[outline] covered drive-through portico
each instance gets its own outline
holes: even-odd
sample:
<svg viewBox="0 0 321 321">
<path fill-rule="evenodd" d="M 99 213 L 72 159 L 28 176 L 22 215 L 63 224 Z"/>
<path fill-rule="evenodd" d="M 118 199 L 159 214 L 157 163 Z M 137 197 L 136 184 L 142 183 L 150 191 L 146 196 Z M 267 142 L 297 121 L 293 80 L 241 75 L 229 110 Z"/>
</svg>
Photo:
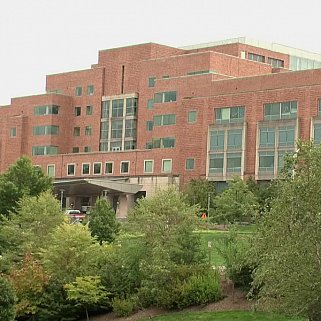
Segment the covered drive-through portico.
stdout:
<svg viewBox="0 0 321 321">
<path fill-rule="evenodd" d="M 90 178 L 86 179 L 74 179 L 54 180 L 54 192 L 57 198 L 60 200 L 61 208 L 71 209 L 77 209 L 83 212 L 87 211 L 95 204 L 97 197 L 104 197 L 109 200 L 115 210 L 117 219 L 126 217 L 128 210 L 132 208 L 137 198 L 139 198 L 145 194 L 141 191 L 142 185 L 125 182 L 124 179 L 93 179 Z"/>
</svg>

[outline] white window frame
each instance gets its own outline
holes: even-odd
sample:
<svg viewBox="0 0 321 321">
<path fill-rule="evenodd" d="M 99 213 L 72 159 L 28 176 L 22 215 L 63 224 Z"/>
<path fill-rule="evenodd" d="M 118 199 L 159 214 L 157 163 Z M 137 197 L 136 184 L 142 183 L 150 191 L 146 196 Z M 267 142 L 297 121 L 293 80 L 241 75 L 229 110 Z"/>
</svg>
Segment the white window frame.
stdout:
<svg viewBox="0 0 321 321">
<path fill-rule="evenodd" d="M 86 162 L 84 163 L 82 163 L 81 171 L 81 175 L 88 176 L 86 175 L 90 175 L 90 167 L 91 169 L 90 163 Z M 83 166 L 85 165 L 89 165 L 89 173 L 88 174 L 84 174 L 83 171 Z"/>
<path fill-rule="evenodd" d="M 74 163 L 67 163 L 67 176 L 75 176 L 76 170 L 76 164 Z M 68 174 L 68 167 L 69 165 L 73 165 L 74 167 L 74 174 Z"/>
<path fill-rule="evenodd" d="M 114 161 L 106 161 L 105 163 L 104 170 L 104 174 L 107 175 L 113 175 L 114 171 Z M 112 165 L 112 172 L 110 173 L 106 173 L 106 165 L 107 163 L 111 163 Z"/>
<path fill-rule="evenodd" d="M 171 173 L 172 171 L 172 166 L 173 164 L 172 159 L 162 159 L 162 165 L 161 172 L 164 173 Z M 166 161 L 171 161 L 171 170 L 169 171 L 164 171 L 164 162 Z"/>
<path fill-rule="evenodd" d="M 121 161 L 120 164 L 120 174 L 129 174 L 130 172 L 130 161 L 128 160 L 124 161 Z M 122 164 L 124 163 L 128 163 L 128 172 L 122 172 Z"/>
<path fill-rule="evenodd" d="M 55 171 L 56 167 L 55 169 L 55 164 L 47 164 L 47 175 L 50 177 L 55 177 Z M 53 166 L 53 175 L 51 176 L 49 176 L 49 174 L 48 170 L 50 166 Z"/>
<path fill-rule="evenodd" d="M 94 162 L 93 165 L 93 170 L 92 168 L 93 175 L 101 175 L 102 173 L 102 162 Z M 95 164 L 100 164 L 100 172 L 99 173 L 95 173 L 94 168 Z"/>
<path fill-rule="evenodd" d="M 154 160 L 144 160 L 144 167 L 143 171 L 144 169 L 144 173 L 149 173 L 150 174 L 154 172 Z M 145 170 L 145 166 L 146 162 L 152 162 L 152 170 L 149 172 L 148 172 Z"/>
</svg>

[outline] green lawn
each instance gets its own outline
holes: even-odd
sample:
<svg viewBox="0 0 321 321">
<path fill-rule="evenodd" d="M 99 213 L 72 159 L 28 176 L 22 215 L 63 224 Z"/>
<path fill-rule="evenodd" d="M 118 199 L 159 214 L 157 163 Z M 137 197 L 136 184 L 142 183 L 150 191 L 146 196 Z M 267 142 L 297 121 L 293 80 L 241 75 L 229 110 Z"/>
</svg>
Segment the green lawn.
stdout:
<svg viewBox="0 0 321 321">
<path fill-rule="evenodd" d="M 286 317 L 286 316 L 270 313 L 260 312 L 238 311 L 225 311 L 223 312 L 202 312 L 178 313 L 168 314 L 147 319 L 143 319 L 139 321 L 146 320 L 163 321 L 306 321 L 306 319 L 300 318 Z"/>
</svg>

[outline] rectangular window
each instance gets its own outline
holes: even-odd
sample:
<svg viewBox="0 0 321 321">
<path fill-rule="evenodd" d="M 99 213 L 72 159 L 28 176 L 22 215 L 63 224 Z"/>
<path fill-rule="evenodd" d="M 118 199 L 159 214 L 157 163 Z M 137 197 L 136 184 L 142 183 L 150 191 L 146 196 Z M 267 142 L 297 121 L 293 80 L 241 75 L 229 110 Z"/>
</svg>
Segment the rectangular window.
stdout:
<svg viewBox="0 0 321 321">
<path fill-rule="evenodd" d="M 260 128 L 260 147 L 274 147 L 275 145 L 275 129 L 273 128 Z"/>
<path fill-rule="evenodd" d="M 171 91 L 169 92 L 165 92 L 155 93 L 154 96 L 154 103 L 162 103 L 171 102 L 175 102 L 177 98 L 176 93 L 176 91 Z"/>
<path fill-rule="evenodd" d="M 123 113 L 124 101 L 123 99 L 118 99 L 116 100 L 112 100 L 112 117 L 123 117 Z"/>
<path fill-rule="evenodd" d="M 47 146 L 33 146 L 32 149 L 32 154 L 33 156 L 42 155 L 57 155 L 58 153 L 58 147 L 56 146 L 49 145 Z"/>
<path fill-rule="evenodd" d="M 101 118 L 109 118 L 109 117 L 110 101 L 103 101 L 102 103 Z"/>
<path fill-rule="evenodd" d="M 187 118 L 188 123 L 195 123 L 197 118 L 197 112 L 193 110 L 194 111 L 188 111 L 188 120 Z"/>
<path fill-rule="evenodd" d="M 154 126 L 160 126 L 171 125 L 176 124 L 176 115 L 174 114 L 168 114 L 166 115 L 158 115 L 154 116 L 154 120 L 153 121 Z"/>
<path fill-rule="evenodd" d="M 293 126 L 288 126 L 286 127 L 279 127 L 279 146 L 294 146 L 294 139 L 295 131 Z"/>
<path fill-rule="evenodd" d="M 108 121 L 104 121 L 102 122 L 101 123 L 101 134 L 100 138 L 103 139 L 108 139 L 109 135 L 109 123 Z"/>
<path fill-rule="evenodd" d="M 108 142 L 101 142 L 100 144 L 99 151 L 108 151 Z"/>
<path fill-rule="evenodd" d="M 92 126 L 90 125 L 88 126 L 86 126 L 85 129 L 85 136 L 91 136 L 92 134 Z"/>
<path fill-rule="evenodd" d="M 224 156 L 223 152 L 222 154 L 210 154 L 209 159 L 209 172 L 212 173 L 223 173 Z"/>
<path fill-rule="evenodd" d="M 195 164 L 195 159 L 193 158 L 188 158 L 187 160 L 186 158 L 185 169 L 188 170 L 194 170 Z"/>
<path fill-rule="evenodd" d="M 153 142 L 149 141 L 151 142 L 146 142 L 145 148 L 148 149 L 152 149 L 153 147 Z"/>
<path fill-rule="evenodd" d="M 94 93 L 94 86 L 92 85 L 88 85 L 87 88 L 87 95 L 93 95 Z"/>
<path fill-rule="evenodd" d="M 81 107 L 74 107 L 74 115 L 77 116 L 81 116 Z"/>
<path fill-rule="evenodd" d="M 99 175 L 101 174 L 101 170 L 102 164 L 103 163 L 97 162 L 93 164 L 93 174 L 95 175 Z"/>
<path fill-rule="evenodd" d="M 314 124 L 314 134 L 313 138 L 314 140 L 314 144 L 320 144 L 321 142 L 321 124 Z"/>
<path fill-rule="evenodd" d="M 12 137 L 16 137 L 16 127 L 12 127 L 14 128 L 10 128 L 9 136 Z"/>
<path fill-rule="evenodd" d="M 59 133 L 59 126 L 51 125 L 47 125 L 49 126 L 34 126 L 33 129 L 33 135 L 37 136 L 40 135 L 58 135 Z"/>
<path fill-rule="evenodd" d="M 148 87 L 154 87 L 155 85 L 155 81 L 156 77 L 149 77 L 148 82 Z"/>
<path fill-rule="evenodd" d="M 154 161 L 152 160 L 144 160 L 144 173 L 153 173 L 153 171 Z"/>
<path fill-rule="evenodd" d="M 122 143 L 121 141 L 117 141 L 115 142 L 111 142 L 110 145 L 110 150 L 113 151 L 121 151 L 122 149 Z"/>
<path fill-rule="evenodd" d="M 38 106 L 34 107 L 34 115 L 38 116 L 49 115 L 56 115 L 60 112 L 59 111 L 60 106 L 54 105 L 46 105 L 44 106 Z"/>
<path fill-rule="evenodd" d="M 241 164 L 242 154 L 240 153 L 227 153 L 227 172 L 235 172 L 240 173 L 241 171 Z"/>
<path fill-rule="evenodd" d="M 90 163 L 82 163 L 82 175 L 89 175 L 90 173 Z"/>
<path fill-rule="evenodd" d="M 125 122 L 125 137 L 136 137 L 136 120 L 132 119 L 127 119 Z"/>
<path fill-rule="evenodd" d="M 86 115 L 92 115 L 93 111 L 93 107 L 91 105 L 87 105 L 86 108 Z"/>
<path fill-rule="evenodd" d="M 91 147 L 89 146 L 85 146 L 84 148 L 84 152 L 88 153 L 92 151 Z"/>
<path fill-rule="evenodd" d="M 73 147 L 72 149 L 72 153 L 79 153 L 80 150 L 79 147 Z"/>
<path fill-rule="evenodd" d="M 121 164 L 121 174 L 128 174 L 129 172 L 129 161 L 122 161 Z"/>
<path fill-rule="evenodd" d="M 113 174 L 113 162 L 106 162 L 105 165 L 105 174 Z"/>
<path fill-rule="evenodd" d="M 75 164 L 67 164 L 67 176 L 74 176 L 75 174 Z"/>
<path fill-rule="evenodd" d="M 146 124 L 146 130 L 148 131 L 152 131 L 153 129 L 153 121 L 147 121 Z"/>
<path fill-rule="evenodd" d="M 241 149 L 242 147 L 242 129 L 238 129 L 236 130 L 228 130 L 227 135 L 227 149 Z"/>
<path fill-rule="evenodd" d="M 75 96 L 82 96 L 82 87 L 78 86 L 80 87 L 76 87 L 75 90 Z"/>
<path fill-rule="evenodd" d="M 259 155 L 259 171 L 266 172 L 274 172 L 274 152 L 260 152 Z"/>
<path fill-rule="evenodd" d="M 224 131 L 210 131 L 210 150 L 224 150 Z"/>
<path fill-rule="evenodd" d="M 248 59 L 250 60 L 264 63 L 265 61 L 265 56 L 256 54 L 254 53 L 248 53 Z"/>
<path fill-rule="evenodd" d="M 126 116 L 136 116 L 137 110 L 137 98 L 127 98 L 126 101 Z"/>
<path fill-rule="evenodd" d="M 147 107 L 148 109 L 152 109 L 154 104 L 154 99 L 148 99 L 147 103 Z"/>
<path fill-rule="evenodd" d="M 165 137 L 167 138 L 162 138 L 161 141 L 161 148 L 174 148 L 175 146 L 175 138 L 169 137 Z"/>
<path fill-rule="evenodd" d="M 123 122 L 123 120 L 112 120 L 111 125 L 111 137 L 114 138 L 122 138 Z"/>
<path fill-rule="evenodd" d="M 268 64 L 272 65 L 273 68 L 283 68 L 284 66 L 284 61 L 282 60 L 269 57 L 268 58 Z"/>
<path fill-rule="evenodd" d="M 47 175 L 50 177 L 54 177 L 55 175 L 55 165 L 53 164 L 49 164 L 51 165 L 47 165 Z"/>
<path fill-rule="evenodd" d="M 217 124 L 226 123 L 235 123 L 242 122 L 244 121 L 244 117 L 245 107 L 243 106 L 235 106 L 237 107 L 217 108 L 215 110 L 215 121 Z"/>
<path fill-rule="evenodd" d="M 74 127 L 73 130 L 73 136 L 80 136 L 80 127 Z"/>
<path fill-rule="evenodd" d="M 292 119 L 297 117 L 297 101 L 285 101 L 287 102 L 271 103 L 264 104 L 264 120 L 269 120 L 288 119 Z"/>
<path fill-rule="evenodd" d="M 124 144 L 124 150 L 132 150 L 136 149 L 136 141 L 125 141 Z"/>
<path fill-rule="evenodd" d="M 172 159 L 163 159 L 162 162 L 162 172 L 165 173 L 171 173 L 172 171 Z"/>
</svg>

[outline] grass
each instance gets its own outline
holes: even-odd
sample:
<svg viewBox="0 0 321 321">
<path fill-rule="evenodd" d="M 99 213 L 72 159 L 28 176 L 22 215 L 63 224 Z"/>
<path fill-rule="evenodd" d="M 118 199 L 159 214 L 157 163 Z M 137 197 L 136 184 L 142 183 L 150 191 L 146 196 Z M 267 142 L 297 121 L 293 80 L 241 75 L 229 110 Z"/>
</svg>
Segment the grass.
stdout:
<svg viewBox="0 0 321 321">
<path fill-rule="evenodd" d="M 222 312 L 191 312 L 177 313 L 167 314 L 155 317 L 151 319 L 143 319 L 139 321 L 145 320 L 162 321 L 273 321 L 306 321 L 306 319 L 302 318 L 289 317 L 282 315 L 271 313 L 261 312 L 239 311 L 226 311 Z"/>
</svg>

